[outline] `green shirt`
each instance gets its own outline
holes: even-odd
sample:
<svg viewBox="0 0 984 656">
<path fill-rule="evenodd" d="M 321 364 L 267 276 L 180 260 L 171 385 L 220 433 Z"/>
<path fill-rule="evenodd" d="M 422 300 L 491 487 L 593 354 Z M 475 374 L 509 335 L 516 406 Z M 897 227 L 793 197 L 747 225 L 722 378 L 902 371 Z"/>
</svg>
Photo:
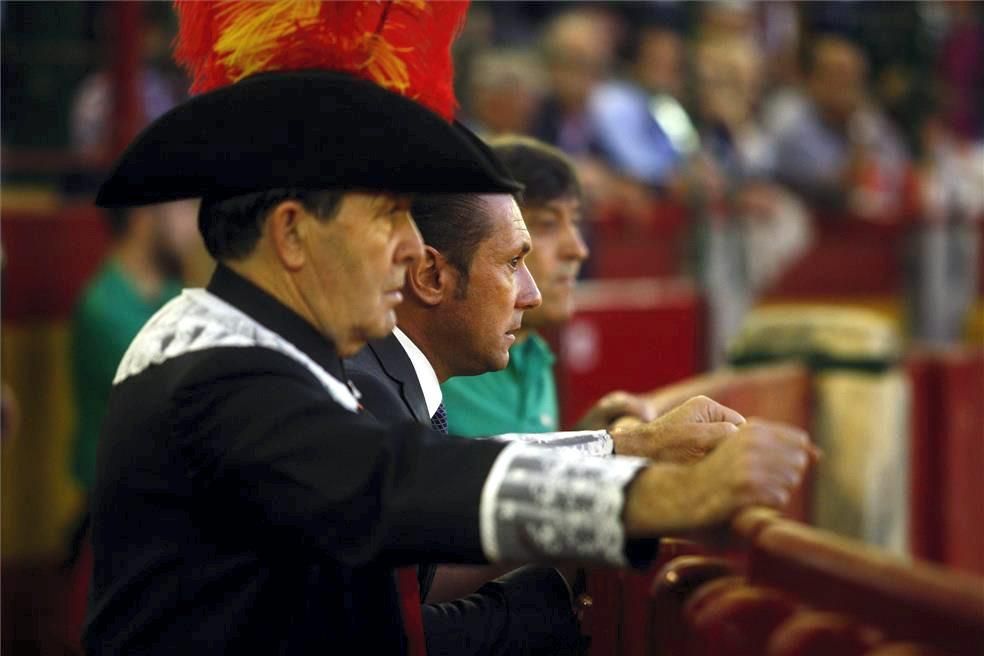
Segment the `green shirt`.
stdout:
<svg viewBox="0 0 984 656">
<path fill-rule="evenodd" d="M 175 281 L 166 282 L 159 296 L 152 299 L 145 299 L 131 283 L 115 260 L 109 260 L 87 285 L 73 315 L 71 352 L 73 382 L 76 413 L 76 429 L 71 462 L 72 472 L 79 484 L 87 491 L 93 483 L 97 445 L 103 417 L 117 367 L 130 343 L 147 320 L 163 305 L 180 292 L 180 285 Z"/>
<path fill-rule="evenodd" d="M 559 415 L 553 366 L 555 357 L 546 342 L 534 333 L 527 339 L 510 348 L 509 364 L 504 370 L 476 376 L 451 378 L 441 386 L 448 418 L 449 434 L 470 437 L 509 433 L 539 433 L 559 430 Z"/>
</svg>

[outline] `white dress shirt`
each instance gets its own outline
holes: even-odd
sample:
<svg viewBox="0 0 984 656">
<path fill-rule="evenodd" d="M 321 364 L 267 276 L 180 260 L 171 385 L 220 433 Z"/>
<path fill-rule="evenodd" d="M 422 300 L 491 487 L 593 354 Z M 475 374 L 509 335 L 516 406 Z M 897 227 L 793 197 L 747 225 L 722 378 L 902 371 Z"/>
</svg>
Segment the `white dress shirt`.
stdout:
<svg viewBox="0 0 984 656">
<path fill-rule="evenodd" d="M 393 332 L 410 359 L 421 387 L 429 417 L 433 417 L 443 399 L 443 395 L 437 375 L 428 359 L 406 334 L 397 327 L 394 327 Z"/>
</svg>

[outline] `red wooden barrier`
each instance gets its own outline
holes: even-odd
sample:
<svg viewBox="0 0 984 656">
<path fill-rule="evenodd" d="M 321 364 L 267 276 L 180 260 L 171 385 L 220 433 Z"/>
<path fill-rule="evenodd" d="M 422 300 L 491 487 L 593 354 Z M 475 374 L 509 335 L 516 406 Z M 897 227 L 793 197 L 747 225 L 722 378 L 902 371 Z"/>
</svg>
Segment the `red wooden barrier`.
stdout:
<svg viewBox="0 0 984 656">
<path fill-rule="evenodd" d="M 3 242 L 6 261 L 3 273 L 3 294 L 2 315 L 4 321 L 42 320 L 47 321 L 65 320 L 69 317 L 83 285 L 97 269 L 108 247 L 109 235 L 103 212 L 89 205 L 63 207 L 55 212 L 40 212 L 4 210 L 2 217 Z"/>
<path fill-rule="evenodd" d="M 709 557 L 677 558 L 664 568 L 654 585 L 651 605 L 654 634 L 649 653 L 675 656 L 763 654 L 770 656 L 875 655 L 913 656 L 978 654 L 984 643 L 984 579 L 963 575 L 931 565 L 890 556 L 874 548 L 767 513 L 753 512 L 735 522 L 734 530 L 748 541 L 748 562 L 744 569 Z"/>
<path fill-rule="evenodd" d="M 697 377 L 654 391 L 647 396 L 657 406 L 668 409 L 695 395 L 704 394 L 736 409 L 749 417 L 759 416 L 809 429 L 811 418 L 811 388 L 809 372 L 805 366 L 787 363 L 737 370 L 730 370 Z M 593 572 L 589 580 L 589 590 L 594 598 L 589 630 L 592 637 L 592 654 L 601 655 L 642 656 L 649 653 L 654 628 L 649 620 L 650 612 L 647 601 L 651 587 L 660 575 L 662 565 L 678 555 L 701 553 L 706 551 L 697 544 L 668 539 L 661 547 L 660 558 L 647 572 L 604 570 Z M 808 488 L 805 484 L 791 501 L 786 511 L 793 517 L 808 518 L 809 499 Z M 763 514 L 751 514 L 744 517 L 746 522 L 759 521 Z"/>
<path fill-rule="evenodd" d="M 678 275 L 684 270 L 688 221 L 688 210 L 680 205 L 662 202 L 653 205 L 648 214 L 635 221 L 629 221 L 615 213 L 601 209 L 599 221 L 591 226 L 590 239 L 591 255 L 588 266 L 594 278 L 623 279 L 656 276 L 668 277 Z"/>
<path fill-rule="evenodd" d="M 912 354 L 907 363 L 913 390 L 911 461 L 911 541 L 913 553 L 920 557 L 984 575 L 984 506 L 981 502 L 981 474 L 984 470 L 984 350 L 951 349 L 944 351 L 919 351 Z"/>
<path fill-rule="evenodd" d="M 942 393 L 937 356 L 928 350 L 911 353 L 906 363 L 911 385 L 912 396 L 910 414 L 910 516 L 909 535 L 911 552 L 917 557 L 935 562 L 944 562 L 944 533 L 942 527 L 942 515 L 939 511 L 944 474 L 942 454 L 936 443 L 939 438 L 939 416 L 942 405 Z"/>
<path fill-rule="evenodd" d="M 767 293 L 768 298 L 793 298 L 891 296 L 903 290 L 902 266 L 906 228 L 899 225 L 877 225 L 842 216 L 825 216 L 814 219 L 814 242 L 807 252 L 787 269 Z"/>
<path fill-rule="evenodd" d="M 927 643 L 954 653 L 970 653 L 984 644 L 984 580 L 962 575 L 926 564 L 895 558 L 868 546 L 790 521 L 777 520 L 760 532 L 751 549 L 749 564 L 749 581 L 789 591 L 816 608 L 840 612 L 883 631 L 885 635 L 896 639 Z"/>
<path fill-rule="evenodd" d="M 984 350 L 971 351 L 952 351 L 944 355 L 941 361 L 942 371 L 941 381 L 942 393 L 941 429 L 946 436 L 943 445 L 943 473 L 940 511 L 943 517 L 945 535 L 943 561 L 946 565 L 984 575 L 984 498 L 982 494 L 982 476 L 984 472 Z"/>
<path fill-rule="evenodd" d="M 772 284 L 766 295 L 771 298 L 794 298 L 892 296 L 903 290 L 903 256 L 910 225 L 906 219 L 884 224 L 876 224 L 845 215 L 816 215 L 812 219 L 814 239 L 807 251 Z M 602 211 L 598 224 L 593 226 L 591 266 L 594 277 L 612 279 L 678 275 L 684 271 L 686 246 L 689 238 L 690 210 L 680 205 L 663 202 L 654 204 L 650 213 L 630 222 L 616 213 Z"/>
<path fill-rule="evenodd" d="M 577 315 L 560 332 L 557 378 L 562 404 L 561 412 L 563 425 L 571 426 L 601 396 L 617 388 L 642 393 L 694 375 L 701 369 L 700 302 L 692 285 L 680 279 L 640 279 L 631 281 L 592 281 L 579 286 L 577 293 Z"/>
</svg>

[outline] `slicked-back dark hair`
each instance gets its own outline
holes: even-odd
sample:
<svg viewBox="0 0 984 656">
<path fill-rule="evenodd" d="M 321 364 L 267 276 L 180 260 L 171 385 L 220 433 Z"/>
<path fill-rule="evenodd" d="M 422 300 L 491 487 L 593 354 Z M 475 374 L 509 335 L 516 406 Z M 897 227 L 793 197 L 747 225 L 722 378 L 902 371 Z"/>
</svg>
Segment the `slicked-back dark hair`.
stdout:
<svg viewBox="0 0 984 656">
<path fill-rule="evenodd" d="M 489 140 L 490 147 L 512 177 L 523 184 L 525 188 L 518 200 L 523 206 L 534 206 L 541 205 L 563 198 L 582 198 L 582 192 L 575 168 L 571 160 L 560 150 L 533 138 L 518 136 L 505 136 Z"/>
<path fill-rule="evenodd" d="M 411 207 L 411 213 L 421 234 L 424 243 L 440 252 L 459 273 L 462 279 L 458 291 L 459 298 L 467 292 L 468 276 L 473 257 L 480 244 L 492 234 L 492 224 L 488 216 L 488 207 L 480 195 L 476 194 L 422 194 L 414 197 Z"/>
<path fill-rule="evenodd" d="M 334 217 L 343 195 L 343 191 L 302 190 L 280 188 L 216 200 L 202 199 L 198 217 L 199 228 L 208 252 L 218 261 L 242 259 L 251 253 L 259 240 L 263 224 L 271 210 L 284 201 L 295 200 L 320 219 L 327 221 Z"/>
</svg>

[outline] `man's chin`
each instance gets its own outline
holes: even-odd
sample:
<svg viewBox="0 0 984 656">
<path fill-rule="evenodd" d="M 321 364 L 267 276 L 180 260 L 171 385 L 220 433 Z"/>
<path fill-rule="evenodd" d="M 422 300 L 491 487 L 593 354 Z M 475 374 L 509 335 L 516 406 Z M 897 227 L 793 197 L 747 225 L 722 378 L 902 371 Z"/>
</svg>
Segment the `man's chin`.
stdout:
<svg viewBox="0 0 984 656">
<path fill-rule="evenodd" d="M 498 356 L 494 361 L 490 362 L 489 371 L 498 371 L 504 369 L 508 366 L 510 360 L 509 351 L 507 350 L 498 355 Z"/>
<path fill-rule="evenodd" d="M 384 316 L 375 321 L 366 323 L 353 330 L 347 344 L 336 344 L 337 349 L 342 357 L 348 357 L 358 352 L 368 341 L 385 338 L 391 333 L 396 324 L 396 316 L 394 310 L 388 310 Z"/>
<path fill-rule="evenodd" d="M 392 332 L 396 325 L 396 314 L 394 309 L 385 310 L 385 315 L 380 318 L 371 328 L 366 331 L 370 339 L 379 339 L 387 336 Z"/>
</svg>

